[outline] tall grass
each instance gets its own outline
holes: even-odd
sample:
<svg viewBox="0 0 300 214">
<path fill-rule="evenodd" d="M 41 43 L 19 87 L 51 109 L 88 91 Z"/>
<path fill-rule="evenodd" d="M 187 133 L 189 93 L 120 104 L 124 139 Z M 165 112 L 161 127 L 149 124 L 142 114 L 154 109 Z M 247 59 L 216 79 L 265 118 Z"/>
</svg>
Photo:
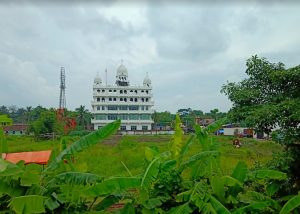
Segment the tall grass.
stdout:
<svg viewBox="0 0 300 214">
<path fill-rule="evenodd" d="M 99 144 L 78 154 L 75 160 L 75 165 L 79 171 L 96 173 L 102 176 L 127 176 L 128 174 L 127 167 L 132 175 L 137 175 L 142 173 L 145 165 L 144 155 L 145 147 L 154 147 L 161 152 L 166 151 L 171 136 L 124 136 L 114 143 L 109 143 Z M 271 141 L 260 141 L 245 138 L 241 139 L 242 147 L 238 148 L 233 147 L 232 142 L 233 138 L 224 136 L 212 136 L 212 140 L 218 146 L 221 153 L 221 158 L 220 158 L 222 170 L 225 175 L 231 173 L 237 162 L 241 160 L 246 162 L 248 167 L 252 167 L 256 164 L 264 164 L 272 158 L 272 153 L 282 150 L 281 146 Z M 9 152 L 35 151 L 52 149 L 53 153 L 57 154 L 60 147 L 60 140 L 34 141 L 32 137 L 16 136 L 7 136 Z M 195 142 L 192 146 L 187 155 L 190 156 L 202 150 L 201 145 Z M 68 144 L 73 142 L 78 138 L 74 137 L 67 137 Z M 184 138 L 188 138 L 190 136 L 184 136 Z"/>
</svg>

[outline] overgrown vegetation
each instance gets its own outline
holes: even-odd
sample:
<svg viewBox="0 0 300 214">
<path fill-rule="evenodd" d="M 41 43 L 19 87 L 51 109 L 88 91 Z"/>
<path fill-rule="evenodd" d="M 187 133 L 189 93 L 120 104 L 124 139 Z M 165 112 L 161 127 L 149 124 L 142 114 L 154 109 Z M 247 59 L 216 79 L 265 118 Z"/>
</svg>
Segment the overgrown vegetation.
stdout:
<svg viewBox="0 0 300 214">
<path fill-rule="evenodd" d="M 176 131 L 166 150 L 162 152 L 155 146 L 145 148 L 145 166 L 142 174 L 135 174 L 123 163 L 128 175 L 120 177 L 102 177 L 96 174 L 85 172 L 80 172 L 69 156 L 75 156 L 82 150 L 94 145 L 103 140 L 119 128 L 121 122 L 117 121 L 106 126 L 99 130 L 84 137 L 65 148 L 62 141 L 61 151 L 44 171 L 40 166 L 32 164 L 26 166 L 22 163 L 12 164 L 1 159 L 0 164 L 0 179 L 1 209 L 6 210 L 10 209 L 17 213 L 36 213 L 49 212 L 62 213 L 66 212 L 77 213 L 99 211 L 106 211 L 113 204 L 122 203 L 121 212 L 126 213 L 229 213 L 265 212 L 272 213 L 289 213 L 299 206 L 299 195 L 283 199 L 278 193 L 283 184 L 287 179 L 286 174 L 275 170 L 259 168 L 250 171 L 244 162 L 239 162 L 231 173 L 225 175 L 220 166 L 220 153 L 217 143 L 213 141 L 211 135 L 222 123 L 221 121 L 201 130 L 200 126 L 195 126 L 196 134 L 190 136 L 187 140 L 183 139 L 180 127 L 180 118 L 176 117 Z M 194 155 L 188 155 L 189 150 L 195 142 L 201 146 L 201 150 L 196 151 Z"/>
<path fill-rule="evenodd" d="M 290 178 L 290 184 L 286 191 L 297 193 L 300 189 L 300 135 L 300 71 L 300 65 L 287 69 L 283 63 L 272 63 L 263 58 L 255 56 L 247 60 L 246 67 L 247 65 L 246 73 L 249 77 L 238 83 L 228 83 L 223 86 L 222 90 L 234 104 L 229 113 L 229 117 L 234 121 L 244 121 L 248 127 L 252 127 L 257 131 L 262 131 L 268 134 L 272 134 L 272 139 L 285 146 L 286 150 L 281 156 L 274 160 L 274 165 L 280 170 L 287 172 Z M 284 156 L 287 161 L 281 162 Z"/>
</svg>

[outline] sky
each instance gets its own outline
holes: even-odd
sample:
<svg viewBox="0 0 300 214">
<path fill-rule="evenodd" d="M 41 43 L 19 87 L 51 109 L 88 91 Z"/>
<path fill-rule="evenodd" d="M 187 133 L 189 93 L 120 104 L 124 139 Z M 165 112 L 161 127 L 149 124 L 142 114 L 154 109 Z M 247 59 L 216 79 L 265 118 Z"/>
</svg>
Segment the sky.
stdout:
<svg viewBox="0 0 300 214">
<path fill-rule="evenodd" d="M 67 108 L 73 110 L 81 105 L 91 110 L 92 90 L 93 80 L 98 72 L 103 81 L 105 80 L 105 69 L 108 68 L 108 84 L 114 84 L 116 71 L 122 60 L 128 71 L 131 85 L 141 85 L 147 72 L 152 82 L 155 105 L 154 110 L 175 112 L 181 108 L 190 108 L 207 112 L 217 107 L 220 111 L 228 111 L 232 105 L 225 95 L 220 93 L 221 88 L 227 81 L 236 82 L 245 78 L 246 60 L 256 54 L 261 57 L 265 57 L 272 62 L 282 62 L 289 68 L 300 64 L 300 5 L 294 1 L 257 1 L 245 2 L 233 1 L 226 4 L 206 1 L 183 3 L 176 1 L 92 1 L 88 3 L 84 1 L 76 1 L 72 3 L 57 1 L 38 3 L 38 1 L 2 1 L 0 7 L 0 105 L 23 107 L 41 105 L 47 107 L 58 107 L 59 101 L 60 68 L 64 66 L 66 73 L 66 98 Z"/>
</svg>

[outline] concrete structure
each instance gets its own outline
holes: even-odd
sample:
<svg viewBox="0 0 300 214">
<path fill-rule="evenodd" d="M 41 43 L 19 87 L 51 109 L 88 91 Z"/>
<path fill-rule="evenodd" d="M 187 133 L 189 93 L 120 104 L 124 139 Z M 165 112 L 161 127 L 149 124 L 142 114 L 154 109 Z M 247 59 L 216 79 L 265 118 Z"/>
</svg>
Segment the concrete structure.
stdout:
<svg viewBox="0 0 300 214">
<path fill-rule="evenodd" d="M 147 74 L 141 86 L 131 86 L 129 82 L 127 68 L 122 64 L 117 68 L 116 81 L 114 85 L 103 84 L 101 79 L 98 74 L 94 80 L 93 89 L 93 99 L 91 103 L 93 116 L 92 123 L 95 130 L 101 128 L 106 124 L 118 119 L 121 119 L 121 131 L 146 131 L 152 129 L 153 120 L 150 118 L 153 112 L 152 108 L 154 104 L 153 98 L 151 81 Z"/>
<path fill-rule="evenodd" d="M 236 127 L 233 127 L 229 128 L 223 128 L 223 134 L 226 136 L 234 136 L 249 137 L 253 137 L 253 129 L 248 128 Z"/>
<path fill-rule="evenodd" d="M 13 124 L 15 125 L 5 126 L 3 129 L 5 134 L 10 135 L 25 135 L 27 130 L 28 126 L 27 124 Z"/>
<path fill-rule="evenodd" d="M 215 122 L 215 119 L 211 118 L 207 118 L 195 117 L 195 123 L 202 126 L 207 126 Z"/>
</svg>

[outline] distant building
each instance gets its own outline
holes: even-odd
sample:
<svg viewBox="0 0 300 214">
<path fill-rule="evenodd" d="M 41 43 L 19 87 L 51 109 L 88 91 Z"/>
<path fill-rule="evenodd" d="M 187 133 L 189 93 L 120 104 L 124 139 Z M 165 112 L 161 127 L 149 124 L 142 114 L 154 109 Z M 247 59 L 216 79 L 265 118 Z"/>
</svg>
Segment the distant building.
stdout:
<svg viewBox="0 0 300 214">
<path fill-rule="evenodd" d="M 195 119 L 195 123 L 202 126 L 208 126 L 210 124 L 215 122 L 215 119 L 210 118 L 206 118 L 196 117 Z"/>
<path fill-rule="evenodd" d="M 94 80 L 93 89 L 92 111 L 93 115 L 92 123 L 95 130 L 100 128 L 114 120 L 121 119 L 121 131 L 144 131 L 151 130 L 153 122 L 151 116 L 153 112 L 152 108 L 154 104 L 153 98 L 151 81 L 147 75 L 144 80 L 142 86 L 131 86 L 129 82 L 127 68 L 122 64 L 117 68 L 116 81 L 114 85 L 109 85 L 103 84 L 101 78 L 97 75 Z"/>
<path fill-rule="evenodd" d="M 6 115 L 0 115 L 0 127 L 3 126 L 11 126 L 13 124 L 13 120 Z"/>
<path fill-rule="evenodd" d="M 193 110 L 190 108 L 186 109 L 180 109 L 177 111 L 178 115 L 182 116 L 186 116 L 190 114 L 189 113 Z"/>
<path fill-rule="evenodd" d="M 9 126 L 5 126 L 3 129 L 5 134 L 10 135 L 25 135 L 26 133 L 26 131 L 28 127 L 28 125 L 24 124 L 16 124 Z"/>
</svg>

